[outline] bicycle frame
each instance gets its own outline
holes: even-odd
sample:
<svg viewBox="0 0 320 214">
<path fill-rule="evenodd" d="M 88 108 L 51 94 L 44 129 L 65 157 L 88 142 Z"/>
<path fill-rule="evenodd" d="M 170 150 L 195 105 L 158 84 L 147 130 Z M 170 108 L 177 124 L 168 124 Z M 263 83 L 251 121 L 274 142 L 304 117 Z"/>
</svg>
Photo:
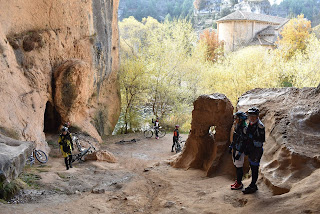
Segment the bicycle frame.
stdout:
<svg viewBox="0 0 320 214">
<path fill-rule="evenodd" d="M 72 161 L 73 162 L 77 160 L 80 162 L 81 160 L 82 162 L 82 157 L 83 157 L 88 154 L 89 154 L 93 153 L 90 151 L 93 149 L 95 152 L 96 150 L 96 149 L 88 140 L 88 142 L 90 146 L 87 148 L 86 149 L 82 147 L 80 143 L 79 144 L 79 140 L 76 141 L 77 147 L 80 153 L 77 154 L 73 156 Z"/>
</svg>

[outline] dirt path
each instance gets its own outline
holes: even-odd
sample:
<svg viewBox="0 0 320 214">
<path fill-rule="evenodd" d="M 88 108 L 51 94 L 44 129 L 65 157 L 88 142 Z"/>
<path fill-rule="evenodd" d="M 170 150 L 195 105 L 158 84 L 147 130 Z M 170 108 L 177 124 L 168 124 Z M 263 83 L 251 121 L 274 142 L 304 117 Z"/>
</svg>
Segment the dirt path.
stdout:
<svg viewBox="0 0 320 214">
<path fill-rule="evenodd" d="M 283 213 L 282 208 L 274 205 L 275 201 L 282 199 L 272 196 L 269 190 L 259 181 L 259 191 L 253 195 L 243 195 L 241 191 L 230 191 L 231 179 L 222 175 L 211 178 L 205 177 L 204 171 L 189 169 L 175 169 L 168 165 L 168 159 L 173 158 L 175 154 L 171 153 L 172 135 L 170 134 L 161 139 L 146 139 L 141 135 L 132 135 L 112 137 L 101 147 L 112 152 L 118 159 L 117 163 L 98 162 L 94 161 L 74 164 L 74 168 L 66 172 L 62 158 L 51 158 L 46 167 L 34 167 L 27 172 L 39 175 L 40 177 L 38 190 L 27 190 L 20 197 L 24 204 L 12 204 L 0 205 L 0 214 L 21 213 L 112 213 L 116 214 L 123 213 L 204 213 L 210 214 L 217 213 Z M 140 140 L 132 143 L 114 144 L 122 139 L 129 140 L 134 138 Z M 248 186 L 250 179 L 243 182 Z M 290 213 L 303 213 L 294 211 Z M 187 136 L 183 136 L 185 140 Z"/>
</svg>

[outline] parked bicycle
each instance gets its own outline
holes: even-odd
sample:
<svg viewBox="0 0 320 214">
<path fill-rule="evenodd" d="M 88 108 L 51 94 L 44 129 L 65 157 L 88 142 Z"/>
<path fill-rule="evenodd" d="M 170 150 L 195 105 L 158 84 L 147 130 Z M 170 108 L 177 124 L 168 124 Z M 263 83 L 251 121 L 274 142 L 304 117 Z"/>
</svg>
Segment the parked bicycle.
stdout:
<svg viewBox="0 0 320 214">
<path fill-rule="evenodd" d="M 80 162 L 84 161 L 83 160 L 83 157 L 88 154 L 90 154 L 96 151 L 96 149 L 88 140 L 87 142 L 89 145 L 89 147 L 87 148 L 82 147 L 81 142 L 80 144 L 79 138 L 74 135 L 73 136 L 73 142 L 75 143 L 79 153 L 77 154 L 73 154 L 72 157 L 72 162 L 75 162 L 76 160 Z"/>
<path fill-rule="evenodd" d="M 184 139 L 183 141 L 181 136 L 180 135 L 177 144 L 176 142 L 174 148 L 176 153 L 181 152 L 182 151 L 185 144 L 185 143 Z"/>
<path fill-rule="evenodd" d="M 40 163 L 45 164 L 48 160 L 48 158 L 46 154 L 42 150 L 38 150 L 34 148 L 32 151 L 31 155 L 30 155 L 26 161 L 26 165 L 27 164 L 31 166 L 35 163 L 35 157 Z"/>
<path fill-rule="evenodd" d="M 154 135 L 156 130 L 155 130 L 154 126 L 153 128 L 150 128 L 144 131 L 144 135 L 146 138 L 150 138 Z M 166 135 L 166 131 L 165 130 L 161 130 L 161 127 L 159 127 L 158 134 L 159 138 L 161 138 L 165 136 Z"/>
</svg>

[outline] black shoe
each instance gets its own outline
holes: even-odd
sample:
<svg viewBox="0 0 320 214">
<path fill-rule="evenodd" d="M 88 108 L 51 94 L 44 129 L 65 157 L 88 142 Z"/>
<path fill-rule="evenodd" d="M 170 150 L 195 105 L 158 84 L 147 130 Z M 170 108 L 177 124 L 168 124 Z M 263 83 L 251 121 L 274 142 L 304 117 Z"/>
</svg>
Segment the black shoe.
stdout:
<svg viewBox="0 0 320 214">
<path fill-rule="evenodd" d="M 258 189 L 256 185 L 254 186 L 250 186 L 250 185 L 246 188 L 244 189 L 246 190 L 241 191 L 245 194 L 250 194 L 255 193 Z"/>
<path fill-rule="evenodd" d="M 172 149 L 171 152 L 174 152 Z"/>
<path fill-rule="evenodd" d="M 66 170 L 69 170 L 69 167 L 67 165 Z"/>
<path fill-rule="evenodd" d="M 71 164 L 70 165 L 70 166 L 68 167 L 73 168 Z"/>
</svg>

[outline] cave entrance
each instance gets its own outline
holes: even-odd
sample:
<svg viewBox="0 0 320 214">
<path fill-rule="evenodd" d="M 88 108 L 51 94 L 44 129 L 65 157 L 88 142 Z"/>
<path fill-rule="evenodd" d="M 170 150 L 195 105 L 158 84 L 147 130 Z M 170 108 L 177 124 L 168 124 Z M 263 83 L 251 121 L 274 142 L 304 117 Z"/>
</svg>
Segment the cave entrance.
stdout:
<svg viewBox="0 0 320 214">
<path fill-rule="evenodd" d="M 57 133 L 59 129 L 59 127 L 61 123 L 61 118 L 60 114 L 56 111 L 55 107 L 49 101 L 46 103 L 46 107 L 44 117 L 44 130 L 42 130 L 46 133 Z"/>
</svg>

